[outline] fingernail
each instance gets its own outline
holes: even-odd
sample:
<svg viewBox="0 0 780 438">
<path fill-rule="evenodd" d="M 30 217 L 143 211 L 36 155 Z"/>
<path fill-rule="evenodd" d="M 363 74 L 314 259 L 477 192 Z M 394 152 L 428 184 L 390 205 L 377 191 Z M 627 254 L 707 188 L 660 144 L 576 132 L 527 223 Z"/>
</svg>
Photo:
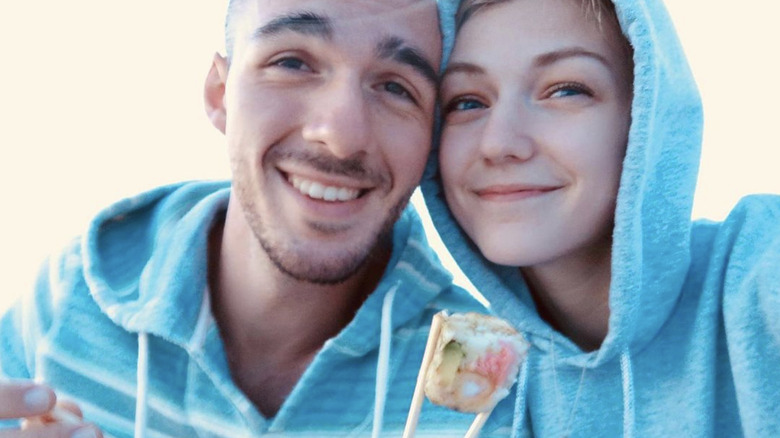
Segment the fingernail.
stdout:
<svg viewBox="0 0 780 438">
<path fill-rule="evenodd" d="M 25 392 L 23 400 L 25 405 L 29 410 L 37 412 L 45 411 L 49 408 L 51 401 L 50 392 L 43 388 L 39 387 L 35 387 Z"/>
<path fill-rule="evenodd" d="M 71 435 L 71 438 L 97 438 L 97 435 L 94 429 L 90 427 L 85 427 L 77 430 Z"/>
</svg>

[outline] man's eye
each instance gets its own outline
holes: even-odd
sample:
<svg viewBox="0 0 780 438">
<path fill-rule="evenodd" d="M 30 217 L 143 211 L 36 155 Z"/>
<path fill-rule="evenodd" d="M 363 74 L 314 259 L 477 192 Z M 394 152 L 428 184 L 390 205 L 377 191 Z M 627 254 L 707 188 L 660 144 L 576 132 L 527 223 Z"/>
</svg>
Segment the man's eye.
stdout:
<svg viewBox="0 0 780 438">
<path fill-rule="evenodd" d="M 383 84 L 383 89 L 388 92 L 410 100 L 414 101 L 413 97 L 405 87 L 396 82 L 388 81 Z"/>
<path fill-rule="evenodd" d="M 298 58 L 290 57 L 286 57 L 273 62 L 273 65 L 287 69 L 296 70 L 311 70 L 305 62 Z"/>
</svg>

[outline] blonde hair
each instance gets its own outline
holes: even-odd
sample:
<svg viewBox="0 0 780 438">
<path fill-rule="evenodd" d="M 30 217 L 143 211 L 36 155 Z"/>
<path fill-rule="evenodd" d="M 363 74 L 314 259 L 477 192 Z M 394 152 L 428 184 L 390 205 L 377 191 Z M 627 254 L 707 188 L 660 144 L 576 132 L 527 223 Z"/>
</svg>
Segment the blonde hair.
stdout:
<svg viewBox="0 0 780 438">
<path fill-rule="evenodd" d="M 605 19 L 609 21 L 620 29 L 613 2 L 610 0 L 570 0 L 580 2 L 586 17 L 593 16 L 600 28 Z M 456 14 L 456 31 L 460 29 L 467 20 L 481 9 L 498 4 L 505 3 L 512 0 L 462 0 Z"/>
</svg>

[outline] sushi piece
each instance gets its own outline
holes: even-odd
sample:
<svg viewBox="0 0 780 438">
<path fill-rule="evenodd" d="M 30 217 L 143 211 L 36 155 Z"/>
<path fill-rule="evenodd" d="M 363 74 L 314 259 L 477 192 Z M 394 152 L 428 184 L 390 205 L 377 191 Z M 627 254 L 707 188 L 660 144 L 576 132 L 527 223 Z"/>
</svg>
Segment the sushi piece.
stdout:
<svg viewBox="0 0 780 438">
<path fill-rule="evenodd" d="M 443 311 L 435 316 L 442 316 L 441 327 L 430 364 L 426 371 L 424 392 L 431 402 L 462 412 L 479 413 L 489 413 L 498 402 L 507 396 L 529 347 L 527 341 L 509 324 L 500 318 L 476 313 L 468 313 L 448 315 Z"/>
</svg>

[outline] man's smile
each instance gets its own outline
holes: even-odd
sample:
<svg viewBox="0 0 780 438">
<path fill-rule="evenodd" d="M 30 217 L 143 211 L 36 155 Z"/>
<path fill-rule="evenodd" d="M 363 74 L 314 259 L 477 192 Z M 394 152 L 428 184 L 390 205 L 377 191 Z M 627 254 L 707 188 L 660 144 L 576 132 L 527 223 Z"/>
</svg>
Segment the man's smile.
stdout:
<svg viewBox="0 0 780 438">
<path fill-rule="evenodd" d="M 331 185 L 325 185 L 319 182 L 310 180 L 296 175 L 288 175 L 287 178 L 290 183 L 294 187 L 301 193 L 309 197 L 314 199 L 334 202 L 338 201 L 342 202 L 356 199 L 360 194 L 361 190 L 353 188 L 335 186 Z"/>
</svg>

